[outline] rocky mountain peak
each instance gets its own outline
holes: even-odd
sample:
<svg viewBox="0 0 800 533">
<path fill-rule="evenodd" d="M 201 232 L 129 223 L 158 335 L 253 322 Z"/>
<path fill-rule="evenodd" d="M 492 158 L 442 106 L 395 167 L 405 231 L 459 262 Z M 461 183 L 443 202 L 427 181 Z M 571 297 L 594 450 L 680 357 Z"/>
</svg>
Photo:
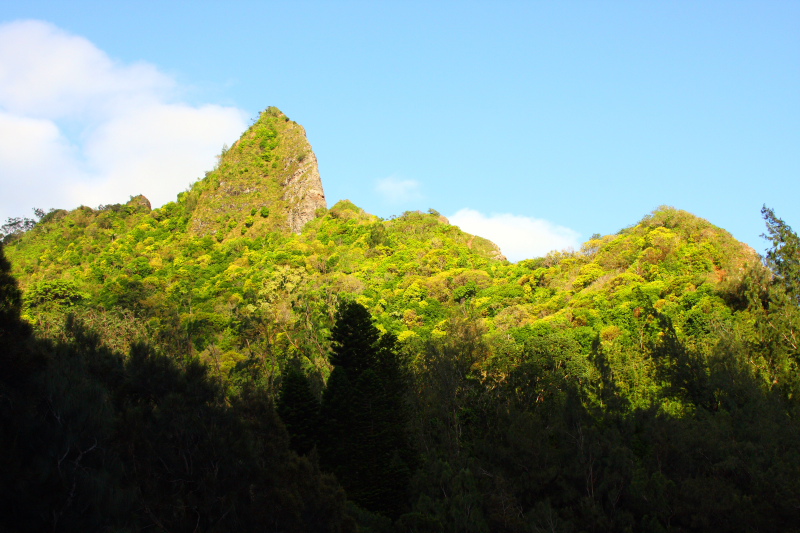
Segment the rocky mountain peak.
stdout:
<svg viewBox="0 0 800 533">
<path fill-rule="evenodd" d="M 202 235 L 215 234 L 220 240 L 229 236 L 252 235 L 272 231 L 301 232 L 306 223 L 315 218 L 318 210 L 327 206 L 316 157 L 306 136 L 305 130 L 274 106 L 262 112 L 259 118 L 241 137 L 235 144 L 220 155 L 218 166 L 192 188 L 189 194 L 193 205 L 191 232 Z"/>
</svg>

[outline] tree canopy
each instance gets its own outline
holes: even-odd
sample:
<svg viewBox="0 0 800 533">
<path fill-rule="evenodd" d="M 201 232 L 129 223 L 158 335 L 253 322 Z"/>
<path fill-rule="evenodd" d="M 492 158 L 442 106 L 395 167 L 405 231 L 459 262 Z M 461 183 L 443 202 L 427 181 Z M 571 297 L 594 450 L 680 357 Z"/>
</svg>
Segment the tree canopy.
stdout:
<svg viewBox="0 0 800 533">
<path fill-rule="evenodd" d="M 555 252 L 511 265 L 491 242 L 462 232 L 433 210 L 379 219 L 347 201 L 308 213 L 279 184 L 313 167 L 302 129 L 276 110 L 267 111 L 240 142 L 222 155 L 219 166 L 173 202 L 154 210 L 139 196 L 124 204 L 51 211 L 13 233 L 0 250 L 0 530 L 98 530 L 523 532 L 556 531 L 796 531 L 800 522 L 800 424 L 800 241 L 791 227 L 768 207 L 763 210 L 770 250 L 763 259 L 722 229 L 685 211 L 663 206 L 613 235 L 594 235 L 580 250 Z M 239 192 L 235 209 L 226 209 L 224 190 Z M 300 234 L 290 227 L 290 217 L 309 218 Z"/>
</svg>

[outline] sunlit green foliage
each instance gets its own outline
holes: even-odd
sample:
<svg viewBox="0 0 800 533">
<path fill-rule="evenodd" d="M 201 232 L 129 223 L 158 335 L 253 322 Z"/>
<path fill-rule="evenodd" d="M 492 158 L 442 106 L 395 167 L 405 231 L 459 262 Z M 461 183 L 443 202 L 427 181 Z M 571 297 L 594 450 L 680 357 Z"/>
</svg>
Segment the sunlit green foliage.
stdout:
<svg viewBox="0 0 800 533">
<path fill-rule="evenodd" d="M 151 339 L 197 354 L 224 377 L 240 362 L 252 356 L 269 358 L 271 372 L 280 373 L 281 362 L 298 356 L 308 361 L 311 373 L 324 380 L 328 374 L 327 337 L 338 301 L 351 298 L 368 308 L 381 331 L 394 332 L 405 347 L 444 337 L 454 311 L 468 304 L 484 327 L 494 361 L 521 349 L 516 332 L 542 322 L 569 335 L 580 345 L 584 358 L 598 338 L 619 387 L 636 395 L 635 405 L 650 402 L 649 392 L 659 388 L 651 360 L 642 356 L 650 307 L 671 318 L 677 336 L 693 349 L 708 354 L 715 347 L 718 329 L 730 327 L 734 318 L 719 287 L 741 275 L 756 257 L 725 232 L 685 212 L 663 208 L 616 235 L 593 239 L 581 251 L 552 253 L 546 257 L 509 264 L 474 246 L 477 239 L 446 223 L 439 215 L 412 212 L 391 220 L 378 220 L 345 200 L 308 224 L 302 235 L 274 232 L 222 240 L 194 234 L 187 229 L 185 200 L 148 212 L 137 204 L 96 210 L 81 208 L 39 225 L 8 249 L 26 291 L 26 317 L 37 325 L 52 320 L 53 310 L 66 305 L 78 315 L 104 309 L 108 314 L 133 313 Z"/>
<path fill-rule="evenodd" d="M 300 127 L 270 107 L 239 142 L 221 155 L 219 166 L 173 202 L 153 211 L 141 196 L 123 204 L 51 212 L 11 239 L 5 249 L 23 293 L 0 260 L 0 310 L 13 326 L 14 350 L 4 361 L 4 394 L 16 395 L 14 380 L 51 376 L 21 396 L 49 391 L 54 399 L 71 397 L 60 379 L 89 372 L 93 377 L 74 389 L 76 404 L 87 413 L 73 431 L 112 435 L 123 430 L 135 453 L 112 447 L 102 467 L 82 479 L 85 501 L 105 504 L 111 515 L 122 517 L 131 480 L 113 469 L 134 460 L 149 491 L 174 495 L 144 503 L 174 521 L 159 528 L 184 527 L 197 504 L 222 515 L 232 502 L 214 497 L 220 487 L 234 499 L 246 497 L 232 474 L 212 479 L 181 470 L 187 456 L 241 473 L 240 466 L 214 454 L 221 447 L 246 457 L 287 458 L 288 446 L 308 458 L 289 464 L 319 481 L 296 490 L 322 491 L 346 530 L 333 481 L 317 472 L 314 460 L 337 475 L 356 505 L 349 508 L 366 531 L 742 531 L 791 530 L 800 520 L 800 455 L 796 452 L 800 359 L 798 235 L 769 209 L 763 211 L 772 248 L 764 261 L 726 232 L 684 211 L 664 206 L 614 235 L 594 236 L 578 251 L 560 251 L 510 264 L 489 241 L 464 233 L 433 210 L 380 219 L 345 200 L 318 212 L 299 235 L 289 231 L 279 183 L 313 157 Z M 51 342 L 31 351 L 28 323 Z M 254 438 L 246 443 L 225 440 L 243 428 Z M 170 482 L 159 470 L 158 462 L 185 477 Z M 68 442 L 72 435 L 50 427 L 52 442 Z M 288 442 L 272 408 L 273 401 L 289 434 Z M 46 461 L 35 467 L 53 484 Z M 92 444 L 77 438 L 74 454 Z M 42 507 L 64 505 L 64 500 L 43 500 Z M 5 413 L 5 427 L 12 427 L 17 415 Z M 125 415 L 125 428 L 107 425 Z M 201 426 L 194 426 L 193 413 L 203 413 Z M 72 482 L 75 468 L 57 483 Z M 199 504 L 181 499 L 186 489 Z M 100 522 L 77 522 L 90 529 Z"/>
</svg>

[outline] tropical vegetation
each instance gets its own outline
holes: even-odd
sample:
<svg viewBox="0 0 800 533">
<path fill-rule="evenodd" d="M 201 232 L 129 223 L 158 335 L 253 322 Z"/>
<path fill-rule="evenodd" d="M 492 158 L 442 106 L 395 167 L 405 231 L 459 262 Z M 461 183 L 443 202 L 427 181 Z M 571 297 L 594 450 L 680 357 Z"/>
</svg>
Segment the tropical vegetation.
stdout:
<svg viewBox="0 0 800 533">
<path fill-rule="evenodd" d="M 316 211 L 297 234 L 288 222 L 293 204 L 281 196 L 285 181 L 315 160 L 299 128 L 275 108 L 267 109 L 241 141 L 220 155 L 220 165 L 172 202 L 153 210 L 143 196 L 121 204 L 35 212 L 36 218 L 8 220 L 0 250 L 0 464 L 4 530 L 497 532 L 582 531 L 800 531 L 800 337 L 800 239 L 770 208 L 763 210 L 770 250 L 764 259 L 722 229 L 685 211 L 663 206 L 614 235 L 595 236 L 581 247 L 509 264 L 490 241 L 463 232 L 435 211 L 409 212 L 385 221 L 346 201 Z M 234 209 L 226 211 L 220 184 L 232 190 L 248 184 Z"/>
</svg>

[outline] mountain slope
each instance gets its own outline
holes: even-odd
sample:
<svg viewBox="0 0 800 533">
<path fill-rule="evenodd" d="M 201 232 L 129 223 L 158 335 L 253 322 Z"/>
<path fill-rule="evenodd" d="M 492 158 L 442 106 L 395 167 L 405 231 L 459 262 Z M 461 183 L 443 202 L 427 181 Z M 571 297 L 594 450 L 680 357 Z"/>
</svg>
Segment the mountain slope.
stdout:
<svg viewBox="0 0 800 533">
<path fill-rule="evenodd" d="M 564 251 L 511 264 L 485 239 L 462 232 L 435 212 L 408 212 L 386 221 L 344 200 L 329 209 L 317 207 L 315 166 L 302 160 L 303 132 L 274 109 L 222 156 L 220 165 L 175 201 L 153 211 L 143 196 L 124 204 L 52 212 L 26 233 L 10 237 L 6 252 L 23 291 L 22 316 L 34 324 L 43 346 L 59 350 L 47 358 L 73 373 L 53 383 L 79 424 L 66 420 L 88 448 L 97 440 L 82 422 L 91 406 L 128 405 L 134 414 L 154 390 L 172 403 L 156 404 L 152 412 L 167 418 L 155 433 L 150 426 L 124 423 L 113 426 L 129 433 L 119 440 L 152 451 L 152 469 L 142 471 L 143 482 L 165 471 L 164 498 L 150 490 L 140 492 L 165 508 L 176 529 L 198 528 L 196 515 L 177 516 L 172 510 L 195 505 L 195 485 L 187 486 L 191 497 L 175 491 L 174 473 L 202 464 L 226 485 L 203 484 L 209 518 L 218 507 L 234 523 L 230 493 L 263 507 L 243 481 L 240 422 L 253 431 L 253 459 L 288 464 L 278 449 L 257 448 L 286 438 L 271 403 L 278 399 L 292 441 L 325 443 L 320 464 L 333 471 L 345 464 L 357 474 L 345 485 L 356 501 L 369 501 L 370 488 L 390 484 L 394 522 L 349 504 L 346 507 L 365 531 L 795 531 L 800 522 L 797 235 L 765 209 L 774 247 L 769 265 L 726 231 L 685 211 L 662 207 L 614 235 L 593 238 L 578 251 Z M 280 480 L 267 492 L 301 504 L 327 501 L 333 523 L 348 527 L 341 492 L 312 462 L 300 462 L 308 475 Z M 357 309 L 359 318 L 340 331 L 380 339 L 367 370 L 352 380 L 332 367 L 337 309 Z M 394 422 L 395 449 L 371 446 L 388 435 L 366 414 L 390 409 L 409 424 Z M 205 405 L 237 422 L 222 427 L 221 440 L 195 440 L 206 428 Z M 36 392 L 30 396 L 54 429 L 67 419 L 51 417 L 58 395 Z M 164 383 L 164 369 L 176 364 L 214 387 L 213 395 L 175 373 Z M 100 375 L 124 402 L 95 399 L 93 382 Z M 43 470 L 62 480 L 57 454 L 43 448 Z M 32 417 L 14 418 L 17 403 L 3 402 L 9 429 Z M 19 312 L 18 292 L 7 277 L 14 316 Z M 101 365 L 102 344 L 120 351 Z M 165 461 L 173 452 L 183 454 L 177 470 Z M 11 439 L 10 466 L 30 463 L 19 460 Z M 175 408 L 183 387 L 201 398 L 188 397 Z M 133 368 L 136 387 L 129 386 L 124 369 Z M 18 442 L 47 442 L 34 433 Z M 343 427 L 362 428 L 337 439 Z M 352 450 L 372 450 L 367 459 Z"/>
<path fill-rule="evenodd" d="M 436 213 L 409 212 L 389 220 L 381 220 L 344 200 L 327 211 L 315 160 L 303 130 L 275 108 L 269 108 L 232 148 L 221 156 L 220 165 L 175 201 L 153 211 L 142 196 L 126 204 L 54 212 L 6 249 L 26 295 L 26 316 L 41 328 L 56 327 L 66 312 L 109 315 L 98 324 L 117 324 L 113 339 L 133 339 L 146 331 L 199 354 L 223 372 L 247 355 L 264 349 L 284 355 L 303 354 L 323 375 L 327 370 L 327 333 L 338 301 L 355 298 L 369 309 L 383 330 L 395 332 L 408 345 L 447 337 L 463 307 L 469 309 L 494 352 L 522 342 L 516 333 L 535 326 L 568 329 L 587 351 L 598 336 L 611 348 L 635 346 L 638 323 L 633 316 L 649 305 L 673 318 L 678 333 L 707 352 L 716 341 L 710 324 L 733 320 L 722 290 L 758 260 L 753 251 L 719 228 L 689 213 L 665 206 L 620 233 L 588 241 L 579 252 L 554 252 L 545 257 L 508 264 L 492 242 L 463 232 Z"/>
<path fill-rule="evenodd" d="M 317 210 L 327 208 L 316 157 L 308 141 L 303 127 L 292 121 L 274 106 L 262 112 L 259 118 L 232 147 L 221 155 L 218 167 L 209 173 L 188 192 L 194 205 L 190 224 L 191 232 L 196 235 L 215 234 L 219 240 L 230 235 L 256 235 L 269 231 L 289 231 L 299 234 L 305 224 L 316 216 Z"/>
</svg>

